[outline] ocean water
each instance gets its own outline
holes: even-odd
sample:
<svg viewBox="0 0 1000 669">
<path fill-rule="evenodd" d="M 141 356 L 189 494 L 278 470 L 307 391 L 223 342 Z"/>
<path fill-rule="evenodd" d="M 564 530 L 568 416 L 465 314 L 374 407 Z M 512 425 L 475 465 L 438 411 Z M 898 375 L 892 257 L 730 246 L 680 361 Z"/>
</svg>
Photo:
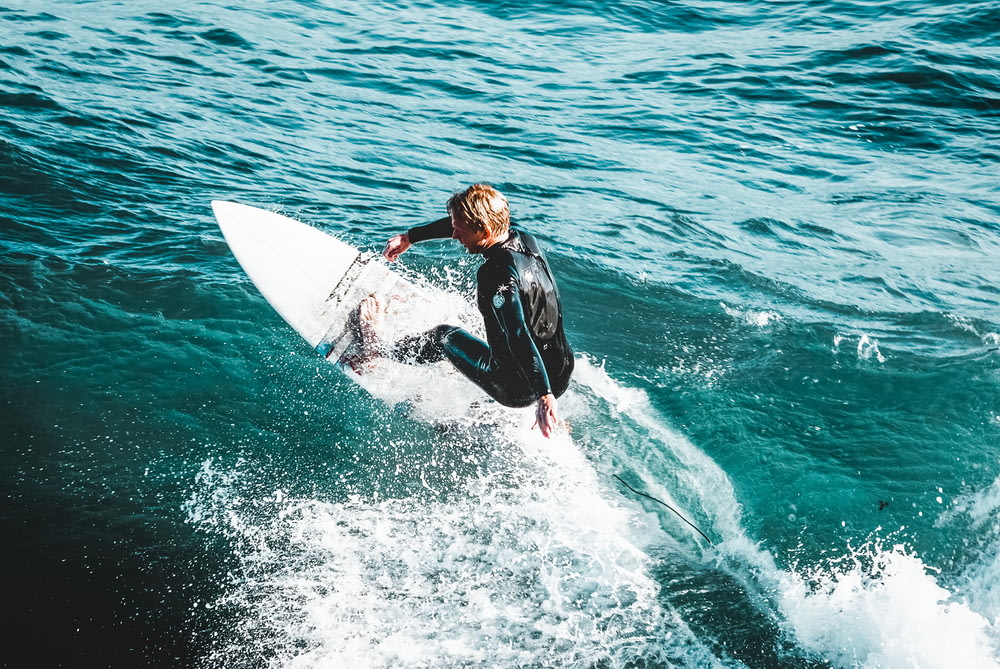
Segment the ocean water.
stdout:
<svg viewBox="0 0 1000 669">
<path fill-rule="evenodd" d="M 0 366 L 4 667 L 517 667 L 980 668 L 1000 666 L 1000 8 L 996 2 L 908 0 L 483 2 L 475 0 L 199 3 L 2 0 L 0 6 Z M 309 350 L 269 307 L 229 254 L 208 202 L 226 198 L 283 212 L 374 252 L 391 234 L 442 215 L 447 196 L 475 181 L 492 182 L 509 196 L 515 220 L 542 240 L 558 276 L 579 372 L 559 408 L 573 430 L 546 442 L 516 415 L 485 408 L 481 422 L 438 421 L 375 399 Z M 433 241 L 409 251 L 399 269 L 468 298 L 477 263 L 453 244 Z"/>
</svg>

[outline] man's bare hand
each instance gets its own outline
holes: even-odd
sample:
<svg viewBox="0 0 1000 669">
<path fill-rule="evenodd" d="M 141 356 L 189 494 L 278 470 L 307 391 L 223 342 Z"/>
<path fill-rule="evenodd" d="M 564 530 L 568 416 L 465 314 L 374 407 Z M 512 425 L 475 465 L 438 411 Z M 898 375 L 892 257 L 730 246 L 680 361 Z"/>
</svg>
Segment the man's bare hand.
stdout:
<svg viewBox="0 0 1000 669">
<path fill-rule="evenodd" d="M 406 251 L 412 245 L 406 233 L 402 233 L 394 236 L 388 240 L 383 251 L 383 256 L 388 260 L 392 262 L 396 261 L 400 255 Z"/>
<path fill-rule="evenodd" d="M 541 397 L 537 400 L 536 411 L 536 420 L 534 426 L 539 428 L 543 436 L 547 438 L 552 436 L 559 425 L 559 423 L 556 413 L 556 397 L 550 393 Z"/>
</svg>

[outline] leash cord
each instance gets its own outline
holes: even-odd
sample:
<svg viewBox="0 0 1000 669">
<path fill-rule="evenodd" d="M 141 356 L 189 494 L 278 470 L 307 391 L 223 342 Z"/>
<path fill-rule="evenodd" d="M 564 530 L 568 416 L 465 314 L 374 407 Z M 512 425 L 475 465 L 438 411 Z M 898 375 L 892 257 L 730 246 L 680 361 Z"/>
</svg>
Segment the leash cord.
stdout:
<svg viewBox="0 0 1000 669">
<path fill-rule="evenodd" d="M 672 506 L 657 498 L 635 489 L 620 477 L 616 474 L 612 474 L 618 481 L 635 494 L 645 497 L 662 505 L 669 509 L 688 525 L 701 535 L 709 544 L 713 544 L 710 538 L 700 529 Z"/>
</svg>

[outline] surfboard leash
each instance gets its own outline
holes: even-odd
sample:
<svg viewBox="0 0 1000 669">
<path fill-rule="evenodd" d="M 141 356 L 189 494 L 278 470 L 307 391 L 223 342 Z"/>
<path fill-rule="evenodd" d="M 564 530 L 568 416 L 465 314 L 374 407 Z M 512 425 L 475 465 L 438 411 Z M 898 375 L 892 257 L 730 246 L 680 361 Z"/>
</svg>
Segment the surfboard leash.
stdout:
<svg viewBox="0 0 1000 669">
<path fill-rule="evenodd" d="M 611 475 L 631 491 L 636 494 L 656 502 L 664 506 L 669 509 L 688 525 L 701 535 L 711 546 L 715 544 L 704 532 L 672 506 L 661 500 L 646 493 L 637 490 L 616 474 Z"/>
</svg>

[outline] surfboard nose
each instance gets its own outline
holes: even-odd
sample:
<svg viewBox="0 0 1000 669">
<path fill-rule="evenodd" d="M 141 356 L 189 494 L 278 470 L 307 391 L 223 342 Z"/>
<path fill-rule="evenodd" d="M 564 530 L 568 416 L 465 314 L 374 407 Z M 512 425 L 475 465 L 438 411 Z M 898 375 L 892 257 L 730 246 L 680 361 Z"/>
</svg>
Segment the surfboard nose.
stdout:
<svg viewBox="0 0 1000 669">
<path fill-rule="evenodd" d="M 331 306 L 326 304 L 333 291 L 360 254 L 358 250 L 319 229 L 274 212 L 230 201 L 216 200 L 211 202 L 220 229 L 233 254 L 258 289 L 279 314 L 314 347 L 329 328 L 328 317 Z"/>
<path fill-rule="evenodd" d="M 217 200 L 212 200 L 211 204 L 213 211 L 217 216 L 220 211 L 225 211 L 226 206 L 233 203 L 229 201 Z"/>
<path fill-rule="evenodd" d="M 240 216 L 239 214 L 250 215 L 256 208 L 230 201 L 222 200 L 212 200 L 211 204 L 213 212 L 216 218 L 220 223 L 229 221 Z"/>
</svg>

